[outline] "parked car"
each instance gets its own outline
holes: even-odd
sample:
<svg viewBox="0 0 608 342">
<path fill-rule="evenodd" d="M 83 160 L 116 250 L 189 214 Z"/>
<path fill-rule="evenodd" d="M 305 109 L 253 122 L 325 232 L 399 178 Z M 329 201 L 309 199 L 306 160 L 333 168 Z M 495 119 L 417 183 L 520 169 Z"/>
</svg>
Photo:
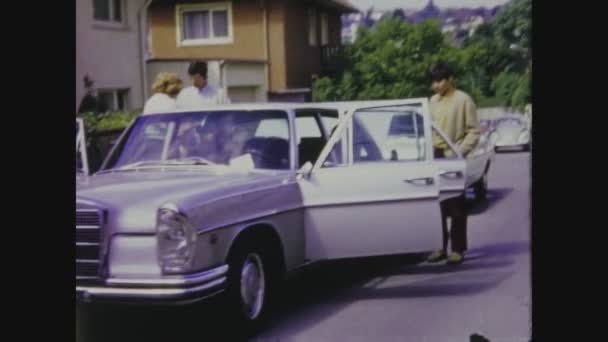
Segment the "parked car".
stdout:
<svg viewBox="0 0 608 342">
<path fill-rule="evenodd" d="M 453 159 L 435 159 L 432 153 L 432 130 L 446 137 L 430 120 L 427 99 L 296 104 L 291 103 L 235 104 L 182 112 L 178 111 L 138 117 L 124 132 L 105 160 L 100 171 L 77 183 L 76 206 L 76 300 L 81 303 L 110 301 L 179 304 L 189 303 L 222 293 L 226 304 L 238 322 L 250 329 L 257 327 L 268 312 L 268 301 L 286 276 L 318 261 L 382 255 L 427 252 L 441 248 L 442 239 L 439 200 L 460 194 L 485 165 L 475 164 L 476 158 L 465 160 L 456 149 Z M 417 122 L 414 136 L 402 130 L 414 143 L 408 151 L 392 147 L 391 124 L 396 116 L 400 122 Z"/>
<path fill-rule="evenodd" d="M 527 151 L 530 149 L 531 140 L 531 136 L 527 123 L 521 115 L 509 115 L 504 117 L 503 117 L 496 120 L 494 129 L 490 136 L 490 138 L 496 150 L 517 149 Z"/>
</svg>

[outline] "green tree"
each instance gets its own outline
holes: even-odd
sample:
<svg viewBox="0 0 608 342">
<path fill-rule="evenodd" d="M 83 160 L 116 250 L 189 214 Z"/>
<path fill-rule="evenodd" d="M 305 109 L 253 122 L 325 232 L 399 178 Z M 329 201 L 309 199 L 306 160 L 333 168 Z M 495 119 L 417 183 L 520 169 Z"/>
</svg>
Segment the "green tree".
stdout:
<svg viewBox="0 0 608 342">
<path fill-rule="evenodd" d="M 531 38 L 531 0 L 513 0 L 500 11 L 494 21 L 481 25 L 461 48 L 454 47 L 447 36 L 442 34 L 439 22 L 432 20 L 413 25 L 394 15 L 384 18 L 371 28 L 361 28 L 355 43 L 346 47 L 341 61 L 345 71 L 334 78 L 323 77 L 313 82 L 313 92 L 315 101 L 384 99 L 426 96 L 432 95 L 426 73 L 431 64 L 441 59 L 452 65 L 457 76 L 456 81 L 458 87 L 471 94 L 478 104 L 504 105 L 521 108 L 531 101 Z"/>
<path fill-rule="evenodd" d="M 321 78 L 314 82 L 314 99 L 318 101 L 337 100 L 357 100 L 380 99 L 426 96 L 430 94 L 429 84 L 426 72 L 432 63 L 440 59 L 444 59 L 453 64 L 460 66 L 462 58 L 458 52 L 446 42 L 437 21 L 427 21 L 417 25 L 413 25 L 396 18 L 389 17 L 381 21 L 371 29 L 360 29 L 356 42 L 347 47 L 345 65 L 347 71 L 335 79 Z"/>
</svg>

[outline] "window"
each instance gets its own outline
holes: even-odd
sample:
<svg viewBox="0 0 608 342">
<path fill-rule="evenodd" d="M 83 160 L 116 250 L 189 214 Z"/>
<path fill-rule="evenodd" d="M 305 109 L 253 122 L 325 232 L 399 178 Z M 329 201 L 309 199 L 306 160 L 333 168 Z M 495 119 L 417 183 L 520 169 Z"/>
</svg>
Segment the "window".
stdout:
<svg viewBox="0 0 608 342">
<path fill-rule="evenodd" d="M 328 18 L 327 13 L 322 13 L 321 16 L 321 46 L 325 46 L 329 44 L 329 35 L 328 22 Z"/>
<path fill-rule="evenodd" d="M 317 22 L 316 13 L 315 9 L 309 9 L 308 14 L 309 23 L 308 28 L 309 38 L 308 36 L 310 46 L 317 46 Z"/>
<path fill-rule="evenodd" d="M 340 137 L 336 143 L 332 148 L 327 158 L 323 163 L 322 167 L 325 168 L 329 167 L 344 166 L 346 165 L 346 160 L 345 156 L 348 154 L 346 149 L 347 145 L 347 136 L 348 126 L 342 133 Z"/>
<path fill-rule="evenodd" d="M 288 122 L 283 118 L 268 118 L 260 121 L 258 126 L 254 134 L 254 137 L 274 137 L 279 138 L 288 139 L 289 135 Z"/>
<path fill-rule="evenodd" d="M 417 161 L 424 160 L 426 155 L 426 143 L 424 131 L 423 117 L 415 111 L 399 111 L 378 109 L 355 112 L 353 123 L 353 154 L 354 162 L 377 161 Z"/>
<path fill-rule="evenodd" d="M 93 0 L 93 15 L 95 20 L 105 22 L 123 23 L 123 16 L 124 4 L 122 0 Z"/>
<path fill-rule="evenodd" d="M 232 43 L 232 33 L 231 4 L 227 2 L 225 3 L 216 3 L 189 5 L 178 5 L 176 10 L 177 12 L 178 38 L 180 45 L 194 45 L 223 44 Z"/>
<path fill-rule="evenodd" d="M 296 117 L 296 128 L 297 134 L 300 140 L 303 138 L 322 138 L 322 134 L 321 129 L 318 124 L 316 118 L 311 115 L 309 116 L 302 116 Z"/>
<path fill-rule="evenodd" d="M 299 154 L 299 165 L 301 166 L 307 162 L 315 163 L 325 146 L 327 141 L 338 121 L 338 112 L 334 110 L 301 109 L 296 111 L 296 116 L 295 127 L 298 139 L 297 142 Z M 342 148 L 347 146 L 338 142 L 334 150 L 328 157 L 324 166 L 333 166 L 343 163 L 342 155 Z"/>
<path fill-rule="evenodd" d="M 233 111 L 194 112 L 174 114 L 162 114 L 139 117 L 110 157 L 107 168 L 119 167 L 144 161 L 156 161 L 160 166 L 162 161 L 177 159 L 202 158 L 217 164 L 228 165 L 237 165 L 245 160 L 250 160 L 252 168 L 285 170 L 290 168 L 290 153 L 288 115 L 283 111 L 244 111 Z"/>
<path fill-rule="evenodd" d="M 105 106 L 109 111 L 129 110 L 129 89 L 104 89 L 98 91 L 98 96 L 100 100 Z"/>
</svg>

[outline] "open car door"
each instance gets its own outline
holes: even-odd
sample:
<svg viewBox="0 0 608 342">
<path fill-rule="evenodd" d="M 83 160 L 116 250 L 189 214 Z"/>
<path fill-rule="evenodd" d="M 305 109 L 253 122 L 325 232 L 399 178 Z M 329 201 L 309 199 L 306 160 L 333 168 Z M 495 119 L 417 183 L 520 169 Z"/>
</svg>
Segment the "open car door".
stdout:
<svg viewBox="0 0 608 342">
<path fill-rule="evenodd" d="M 441 220 L 439 201 L 440 187 L 439 170 L 432 156 L 431 125 L 427 99 L 352 102 L 344 105 L 344 111 L 333 133 L 313 166 L 298 179 L 305 211 L 306 255 L 308 260 L 330 259 L 423 252 L 439 249 L 442 243 Z"/>
<path fill-rule="evenodd" d="M 455 145 L 440 128 L 433 123 L 432 128 L 434 133 L 439 135 L 448 145 L 452 152 L 452 158 L 438 158 L 434 156 L 434 163 L 439 167 L 440 185 L 440 199 L 443 200 L 449 198 L 458 196 L 464 192 L 468 184 L 467 178 L 471 170 L 469 169 L 471 166 L 470 162 L 465 159 L 459 150 Z M 472 163 L 476 166 L 476 161 Z"/>
</svg>

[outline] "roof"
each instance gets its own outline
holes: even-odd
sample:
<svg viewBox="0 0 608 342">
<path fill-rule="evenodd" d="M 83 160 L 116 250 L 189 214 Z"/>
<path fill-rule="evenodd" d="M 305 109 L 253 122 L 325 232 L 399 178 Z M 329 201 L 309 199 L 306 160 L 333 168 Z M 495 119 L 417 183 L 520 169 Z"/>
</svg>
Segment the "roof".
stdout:
<svg viewBox="0 0 608 342">
<path fill-rule="evenodd" d="M 333 9 L 343 14 L 346 13 L 360 12 L 360 9 L 354 6 L 347 0 L 303 0 L 306 2 L 315 3 L 319 6 L 326 8 Z M 156 0 L 152 2 L 152 6 L 159 5 L 176 4 L 176 0 Z"/>
<path fill-rule="evenodd" d="M 285 110 L 308 109 L 351 109 L 360 107 L 364 108 L 387 107 L 404 105 L 417 104 L 427 100 L 426 98 L 412 98 L 410 99 L 378 100 L 350 101 L 320 102 L 273 102 L 243 103 L 216 105 L 212 105 L 199 108 L 183 109 L 177 109 L 160 113 L 148 113 L 142 115 L 152 115 L 176 113 L 196 112 L 205 111 L 238 110 Z"/>
<path fill-rule="evenodd" d="M 333 9 L 343 14 L 348 13 L 360 12 L 360 9 L 354 6 L 347 0 L 306 0 L 307 2 L 311 2 L 323 7 Z"/>
</svg>

